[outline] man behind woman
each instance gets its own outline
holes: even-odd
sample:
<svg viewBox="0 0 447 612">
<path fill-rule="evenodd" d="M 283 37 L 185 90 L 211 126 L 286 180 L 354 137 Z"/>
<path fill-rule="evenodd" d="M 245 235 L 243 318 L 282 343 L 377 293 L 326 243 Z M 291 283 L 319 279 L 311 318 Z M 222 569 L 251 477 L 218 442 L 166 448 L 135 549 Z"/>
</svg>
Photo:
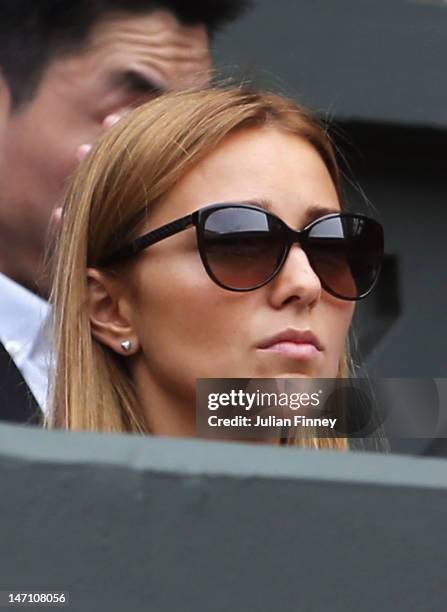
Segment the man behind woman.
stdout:
<svg viewBox="0 0 447 612">
<path fill-rule="evenodd" d="M 64 193 L 67 179 L 77 167 L 79 155 L 100 135 L 110 118 L 157 96 L 162 92 L 208 82 L 211 63 L 210 45 L 213 34 L 225 24 L 237 18 L 246 6 L 245 0 L 215 0 L 211 3 L 166 0 L 53 0 L 0 0 L 0 418 L 22 422 L 46 406 L 49 350 L 52 342 L 41 330 L 48 311 L 47 301 L 50 280 L 42 265 L 50 220 Z"/>
</svg>

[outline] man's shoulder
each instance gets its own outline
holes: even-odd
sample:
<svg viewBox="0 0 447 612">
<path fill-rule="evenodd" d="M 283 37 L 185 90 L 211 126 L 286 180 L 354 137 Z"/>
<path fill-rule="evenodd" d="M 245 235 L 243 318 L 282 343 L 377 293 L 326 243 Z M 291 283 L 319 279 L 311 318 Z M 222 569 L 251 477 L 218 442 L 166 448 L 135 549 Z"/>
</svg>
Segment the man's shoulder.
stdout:
<svg viewBox="0 0 447 612">
<path fill-rule="evenodd" d="M 47 324 L 49 320 L 50 308 L 49 303 L 4 275 L 0 273 L 0 341 L 2 349 L 2 359 L 1 364 L 4 371 L 0 375 L 4 383 L 3 389 L 0 400 L 2 404 L 6 397 L 6 382 L 9 389 L 9 401 L 19 401 L 20 396 L 27 401 L 28 396 L 32 395 L 31 404 L 35 398 L 40 406 L 45 409 L 48 385 L 48 373 L 51 362 L 51 335 Z M 15 388 L 11 396 L 11 386 L 21 385 L 22 389 Z M 0 379 L 0 393 L 2 381 Z"/>
<path fill-rule="evenodd" d="M 5 421 L 19 423 L 32 423 L 36 424 L 40 422 L 42 415 L 41 411 L 32 393 L 15 364 L 12 358 L 0 341 L 0 421 Z"/>
</svg>

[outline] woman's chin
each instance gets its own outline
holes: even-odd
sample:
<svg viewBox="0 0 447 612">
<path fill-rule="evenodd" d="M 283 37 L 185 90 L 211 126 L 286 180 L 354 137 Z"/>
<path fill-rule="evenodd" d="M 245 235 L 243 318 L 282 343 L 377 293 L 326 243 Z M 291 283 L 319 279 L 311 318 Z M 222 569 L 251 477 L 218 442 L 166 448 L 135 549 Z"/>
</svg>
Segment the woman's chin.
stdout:
<svg viewBox="0 0 447 612">
<path fill-rule="evenodd" d="M 291 373 L 287 372 L 285 373 L 279 374 L 274 376 L 274 378 L 310 378 L 311 376 L 307 374 L 297 372 Z"/>
</svg>

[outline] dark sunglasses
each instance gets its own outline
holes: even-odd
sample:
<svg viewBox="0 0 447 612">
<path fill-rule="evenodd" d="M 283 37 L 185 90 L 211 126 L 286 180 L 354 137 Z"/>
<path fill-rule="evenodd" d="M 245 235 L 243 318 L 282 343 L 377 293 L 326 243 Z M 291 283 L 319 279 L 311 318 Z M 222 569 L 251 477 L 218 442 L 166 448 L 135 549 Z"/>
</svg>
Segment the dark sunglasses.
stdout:
<svg viewBox="0 0 447 612">
<path fill-rule="evenodd" d="M 383 229 L 380 223 L 364 215 L 351 213 L 334 213 L 318 218 L 300 231 L 293 230 L 278 217 L 254 205 L 233 203 L 208 205 L 184 217 L 171 222 L 140 237 L 115 252 L 100 263 L 104 266 L 113 265 L 133 256 L 151 245 L 195 225 L 200 257 L 209 276 L 220 287 L 233 291 L 250 291 L 266 285 L 279 273 L 293 244 L 298 243 L 306 255 L 323 288 L 332 295 L 343 300 L 359 300 L 367 296 L 375 286 L 380 272 L 384 249 Z"/>
</svg>

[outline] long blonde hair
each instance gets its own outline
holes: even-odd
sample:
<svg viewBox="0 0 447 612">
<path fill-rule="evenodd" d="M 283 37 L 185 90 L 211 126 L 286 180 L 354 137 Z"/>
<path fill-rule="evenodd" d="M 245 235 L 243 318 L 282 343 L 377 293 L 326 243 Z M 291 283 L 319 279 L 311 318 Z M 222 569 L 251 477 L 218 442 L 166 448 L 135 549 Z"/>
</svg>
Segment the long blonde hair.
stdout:
<svg viewBox="0 0 447 612">
<path fill-rule="evenodd" d="M 242 87 L 210 87 L 205 89 L 167 94 L 140 107 L 104 134 L 93 151 L 81 165 L 71 184 L 64 205 L 62 222 L 56 250 L 52 299 L 54 316 L 55 352 L 55 372 L 51 387 L 51 412 L 46 426 L 68 429 L 101 431 L 149 433 L 136 395 L 134 386 L 121 357 L 94 339 L 91 332 L 87 303 L 88 293 L 86 268 L 98 266 L 100 261 L 118 247 L 135 238 L 153 203 L 168 192 L 189 170 L 217 146 L 230 132 L 247 127 L 273 125 L 306 140 L 317 150 L 327 167 L 341 201 L 340 177 L 333 149 L 325 130 L 308 112 L 291 100 L 272 93 L 249 90 Z M 295 442 L 304 446 L 347 448 L 346 440 L 328 439 Z M 349 376 L 349 351 L 347 347 L 339 366 L 338 376 Z"/>
</svg>

